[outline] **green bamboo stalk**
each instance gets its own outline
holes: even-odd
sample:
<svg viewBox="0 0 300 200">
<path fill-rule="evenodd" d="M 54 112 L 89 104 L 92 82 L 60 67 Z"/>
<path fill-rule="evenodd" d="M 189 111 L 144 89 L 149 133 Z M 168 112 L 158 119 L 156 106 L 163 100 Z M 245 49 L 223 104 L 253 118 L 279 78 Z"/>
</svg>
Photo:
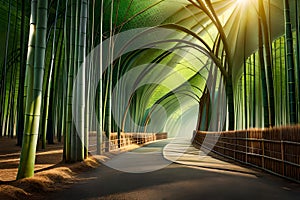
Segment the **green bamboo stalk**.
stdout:
<svg viewBox="0 0 300 200">
<path fill-rule="evenodd" d="M 80 24 L 81 5 L 81 1 L 76 1 L 75 18 L 75 34 L 74 59 L 74 75 L 81 77 L 80 76 L 82 75 L 78 75 L 79 67 L 78 58 L 79 60 L 79 50 L 80 46 L 79 43 L 80 37 L 79 37 L 81 29 Z M 79 134 L 80 129 L 77 129 L 73 120 L 72 123 L 74 127 L 71 137 L 71 161 L 73 162 L 77 162 L 75 161 L 80 160 L 81 154 L 80 156 L 81 143 L 80 139 Z M 76 96 L 73 96 L 74 100 L 73 99 L 73 104 L 75 104 L 75 114 L 73 111 L 72 116 L 76 118 L 80 117 L 80 106 L 76 106 L 82 102 L 79 102 L 79 96 L 78 92 L 76 92 Z M 79 88 L 79 85 L 77 85 L 76 88 Z M 74 85 L 73 87 L 73 92 L 74 90 Z"/>
<path fill-rule="evenodd" d="M 52 89 L 54 94 L 50 95 L 52 99 L 51 101 L 53 105 L 52 112 L 50 116 L 50 121 L 53 117 L 54 130 L 53 133 L 58 136 L 57 137 L 57 141 L 59 142 L 63 141 L 61 140 L 62 138 L 63 128 L 61 128 L 63 121 L 65 113 L 65 108 L 64 110 L 62 106 L 61 108 L 63 97 L 60 87 L 61 88 L 65 88 L 62 80 L 60 75 L 64 68 L 63 51 L 64 53 L 64 33 L 62 32 L 64 24 L 64 19 L 63 19 L 60 24 L 59 38 L 56 43 L 60 43 L 59 51 L 56 51 L 56 55 L 57 53 L 59 58 L 57 62 L 58 64 L 54 71 L 54 82 L 53 87 Z"/>
<path fill-rule="evenodd" d="M 8 65 L 7 67 L 8 61 L 8 50 L 10 35 L 11 16 L 11 0 L 9 2 L 8 20 L 6 34 L 5 52 L 4 57 L 4 70 L 3 72 L 4 74 L 1 86 L 3 87 L 2 89 L 3 95 L 1 98 L 1 105 L 4 105 L 4 109 L 5 109 L 5 105 L 6 95 L 7 94 L 6 90 L 6 79 L 7 71 Z M 5 129 L 5 127 L 6 123 L 1 123 L 6 121 L 4 119 L 5 117 L 5 113 L 7 117 L 7 112 L 3 112 L 1 112 L 0 117 L 0 136 L 4 135 Z"/>
<path fill-rule="evenodd" d="M 226 79 L 226 92 L 228 108 L 229 117 L 228 122 L 229 124 L 228 129 L 230 130 L 234 130 L 235 119 L 234 116 L 235 111 L 234 110 L 234 95 L 233 90 L 232 75 L 230 74 L 228 74 L 228 77 Z"/>
<path fill-rule="evenodd" d="M 70 134 L 68 131 L 69 124 L 68 123 L 68 119 L 69 109 L 68 102 L 69 86 L 68 76 L 69 78 L 69 73 L 70 67 L 69 69 L 70 54 L 71 48 L 70 50 L 70 45 L 69 41 L 71 37 L 70 34 L 70 29 L 69 24 L 71 24 L 71 19 L 70 13 L 68 8 L 70 3 L 69 4 L 70 0 L 66 0 L 65 6 L 65 10 L 64 31 L 64 66 L 62 71 L 61 69 L 60 76 L 61 83 L 64 87 L 66 84 L 67 88 L 67 91 L 63 90 L 61 91 L 63 99 L 62 98 L 61 105 L 63 109 L 64 107 L 64 113 L 61 125 L 61 129 L 63 132 L 64 143 L 63 148 L 63 161 L 67 161 L 71 159 L 69 158 L 70 152 L 70 146 L 69 148 L 70 142 Z M 64 74 L 64 72 L 67 72 L 67 78 Z"/>
<path fill-rule="evenodd" d="M 298 108 L 298 124 L 300 121 L 300 111 L 299 113 L 300 107 L 300 38 L 299 34 L 300 30 L 300 18 L 299 7 L 300 5 L 297 0 L 295 2 L 296 12 L 295 13 L 296 19 L 296 51 L 297 63 L 298 79 L 297 78 L 298 84 Z"/>
<path fill-rule="evenodd" d="M 52 103 L 49 103 L 48 114 L 47 118 L 48 118 L 46 133 L 46 137 L 48 144 L 54 144 L 54 136 L 57 135 L 58 142 L 60 139 L 57 134 L 57 125 L 55 115 L 55 113 L 60 113 L 59 116 L 63 116 L 63 110 L 58 112 L 55 112 L 56 107 L 58 103 L 57 103 L 56 99 L 57 87 L 56 88 L 57 83 L 59 67 L 61 62 L 62 53 L 63 39 L 60 40 L 61 32 L 62 28 L 59 28 L 58 38 L 56 42 L 57 51 L 55 49 L 54 62 L 58 56 L 58 65 L 55 64 L 56 67 L 53 67 L 52 77 L 53 76 L 50 86 L 49 101 Z"/>
<path fill-rule="evenodd" d="M 267 81 L 268 106 L 269 114 L 269 127 L 271 127 L 275 125 L 275 113 L 274 92 L 274 87 L 272 69 L 272 51 L 270 43 L 270 38 L 269 27 L 267 23 L 267 20 L 263 1 L 259 0 L 259 11 L 261 26 L 262 28 L 263 42 L 265 49 L 265 53 L 264 58 L 266 62 L 266 63 L 265 67 L 267 71 L 266 75 Z"/>
<path fill-rule="evenodd" d="M 74 51 L 73 59 L 71 64 L 73 64 L 73 76 L 74 74 L 73 81 L 74 81 L 76 77 L 78 69 L 78 47 L 79 23 L 80 1 L 76 1 L 72 4 L 75 6 L 73 12 L 74 12 L 73 19 L 74 27 L 72 31 L 74 31 L 74 39 L 73 43 L 74 47 L 73 51 Z M 77 160 L 77 149 L 78 139 L 77 130 L 73 120 L 73 118 L 77 117 L 78 111 L 79 108 L 76 105 L 74 113 L 72 110 L 71 121 L 72 128 L 70 145 L 71 149 L 71 155 L 70 153 L 71 162 L 76 162 Z M 71 103 L 70 101 L 71 109 L 72 109 L 73 104 L 77 105 L 77 96 L 73 96 L 73 94 L 72 94 Z M 72 82 L 72 92 L 74 91 L 74 82 Z"/>
<path fill-rule="evenodd" d="M 244 105 L 245 121 L 245 126 L 244 126 L 247 131 L 248 127 L 248 113 L 247 96 L 247 67 L 245 51 L 246 51 L 246 44 L 247 28 L 245 25 L 244 39 L 244 43 L 243 56 L 243 60 L 244 64 L 243 62 L 244 72 Z M 247 17 L 246 15 L 246 22 L 248 18 Z"/>
<path fill-rule="evenodd" d="M 89 137 L 90 121 L 90 106 L 91 86 L 92 69 L 90 66 L 86 66 L 85 74 L 86 73 L 87 74 L 86 79 L 87 77 L 86 84 L 87 82 L 86 94 L 85 92 L 86 97 L 85 104 L 85 113 L 84 132 L 84 159 L 88 158 Z M 87 14 L 86 41 L 86 55 L 89 51 L 90 53 L 92 48 L 91 43 L 92 40 L 91 35 L 91 16 L 90 9 L 91 3 L 90 5 L 90 0 L 87 0 Z"/>
<path fill-rule="evenodd" d="M 10 138 L 14 138 L 16 131 L 15 125 L 16 121 L 17 105 L 17 101 L 16 103 L 18 93 L 17 92 L 16 85 L 16 81 L 13 81 L 12 88 L 11 108 L 11 113 L 9 126 L 8 135 Z M 18 66 L 19 65 L 15 64 L 13 75 L 13 77 L 18 77 Z"/>
<path fill-rule="evenodd" d="M 21 0 L 21 19 L 20 44 L 21 49 L 20 56 L 20 76 L 19 83 L 18 102 L 17 122 L 17 145 L 21 147 L 24 128 L 24 89 L 25 79 L 26 59 L 25 40 L 25 2 Z"/>
<path fill-rule="evenodd" d="M 48 75 L 47 81 L 46 88 L 44 107 L 43 117 L 42 126 L 42 149 L 45 149 L 46 147 L 46 143 L 47 137 L 46 139 L 47 132 L 47 128 L 49 119 L 49 107 L 50 95 L 50 91 L 52 83 L 52 76 L 54 68 L 55 62 L 55 55 L 57 51 L 55 50 L 56 46 L 56 36 L 57 26 L 57 22 L 59 7 L 60 0 L 57 1 L 57 2 L 55 18 L 53 32 L 52 51 L 51 55 L 50 68 Z"/>
<path fill-rule="evenodd" d="M 253 102 L 252 100 L 253 113 L 252 117 L 253 117 L 252 119 L 253 123 L 253 127 L 256 127 L 256 74 L 255 76 L 256 68 L 256 57 L 254 52 L 253 57 Z"/>
<path fill-rule="evenodd" d="M 279 71 L 281 75 L 280 78 L 280 109 L 282 112 L 280 118 L 280 124 L 282 125 L 284 124 L 283 119 L 283 112 L 284 114 L 283 109 L 283 88 L 282 84 L 283 82 L 282 77 L 283 79 L 282 73 L 283 69 L 282 56 L 282 37 L 280 37 L 279 42 L 280 40 L 279 46 L 280 52 L 279 57 L 280 55 L 280 67 Z"/>
<path fill-rule="evenodd" d="M 111 97 L 112 91 L 112 85 L 113 63 L 112 58 L 113 60 L 113 43 L 112 39 L 113 31 L 113 15 L 114 7 L 113 9 L 114 3 L 114 1 L 113 0 L 111 1 L 110 18 L 110 50 L 109 55 L 110 65 L 107 69 L 106 92 L 104 104 L 104 108 L 106 109 L 104 116 L 105 116 L 105 122 L 102 124 L 105 124 L 105 131 L 107 139 L 108 140 L 106 146 L 106 151 L 108 151 L 111 149 L 109 148 L 110 144 L 111 126 L 112 125 L 111 116 L 112 101 Z"/>
<path fill-rule="evenodd" d="M 121 126 L 120 128 L 121 121 L 121 117 L 119 116 L 118 115 L 117 119 L 114 119 L 118 122 L 116 123 L 115 124 L 117 131 L 118 147 L 119 148 L 121 148 Z M 121 79 L 120 78 L 121 66 L 122 68 L 121 62 L 121 58 L 120 58 L 118 63 L 117 72 L 117 80 Z M 121 91 L 119 91 L 118 96 L 119 96 L 119 100 L 118 100 L 120 104 L 121 105 L 123 104 L 121 104 L 122 100 L 122 96 L 120 95 Z M 121 107 L 120 105 L 118 109 L 119 114 L 120 112 L 121 114 Z"/>
<path fill-rule="evenodd" d="M 277 78 L 277 40 L 276 40 L 274 41 L 273 41 L 272 45 L 274 50 L 273 53 L 272 58 L 273 64 L 274 68 L 273 66 L 274 83 L 275 91 L 274 89 L 275 94 L 274 92 L 275 98 L 275 104 L 276 102 L 275 107 L 276 113 L 279 113 L 276 111 L 280 111 L 278 109 L 278 100 L 277 96 L 278 98 L 277 89 L 277 81 L 278 83 Z M 279 123 L 278 122 L 279 115 L 276 115 L 275 118 L 275 126 L 278 126 Z"/>
<path fill-rule="evenodd" d="M 285 28 L 286 48 L 286 59 L 288 78 L 288 83 L 289 103 L 289 109 L 290 123 L 292 124 L 296 124 L 298 120 L 297 119 L 296 95 L 295 71 L 294 55 L 293 46 L 293 41 L 292 28 L 290 16 L 290 9 L 289 2 L 288 0 L 284 0 Z"/>
<path fill-rule="evenodd" d="M 8 101 L 7 110 L 8 108 L 6 119 L 4 136 L 9 136 L 12 138 L 13 138 L 14 132 L 14 127 L 13 129 L 14 124 L 14 120 L 15 104 L 15 86 L 16 82 L 15 82 L 13 77 L 17 77 L 16 73 L 17 69 L 17 65 L 15 64 L 12 65 L 11 69 L 10 84 L 9 88 L 8 97 Z M 16 35 L 15 32 L 14 35 Z M 14 60 L 13 62 L 15 62 Z"/>
<path fill-rule="evenodd" d="M 265 68 L 264 54 L 263 45 L 263 38 L 261 20 L 259 17 L 258 22 L 258 26 L 259 47 L 258 54 L 259 52 L 260 69 L 261 75 L 262 91 L 263 101 L 263 105 L 264 111 L 263 109 L 264 117 L 264 127 L 269 127 L 270 125 L 270 118 L 269 105 L 269 101 L 267 93 L 267 86 Z"/>
<path fill-rule="evenodd" d="M 74 63 L 74 59 L 75 39 L 75 31 L 76 11 L 76 1 L 74 0 L 70 0 L 71 4 L 71 11 L 70 9 L 71 15 L 70 31 L 69 54 L 69 66 L 67 83 L 68 87 L 67 98 L 67 108 L 66 123 L 67 123 L 66 127 L 66 131 L 65 140 L 66 140 L 65 145 L 66 145 L 65 150 L 65 161 L 67 162 L 71 162 L 72 160 L 72 147 L 76 144 L 72 144 L 72 138 L 74 130 L 74 126 L 72 118 L 72 101 L 73 95 L 72 97 L 73 92 L 73 88 L 74 68 L 75 68 Z"/>
<path fill-rule="evenodd" d="M 86 46 L 86 39 L 87 17 L 87 0 L 83 0 L 81 1 L 80 12 L 80 17 L 79 28 L 80 26 L 78 37 L 79 37 L 78 46 L 78 66 L 83 68 L 80 74 L 77 74 L 77 76 L 80 76 L 77 89 L 78 113 L 78 124 L 79 126 L 77 131 L 79 136 L 79 138 L 77 141 L 77 161 L 81 161 L 84 160 L 85 154 L 84 156 L 84 152 L 85 120 L 85 66 L 82 66 L 82 64 L 85 64 Z"/>
<path fill-rule="evenodd" d="M 244 110 L 245 120 L 245 124 L 244 128 L 247 129 L 248 127 L 248 112 L 247 97 L 247 68 L 246 59 L 244 56 L 244 65 L 243 63 L 244 71 Z"/>
<path fill-rule="evenodd" d="M 102 36 L 103 34 L 103 20 L 104 0 L 101 0 L 100 13 L 100 53 L 99 57 L 100 63 L 99 69 L 100 67 L 99 74 L 100 78 L 99 83 L 99 88 L 98 92 L 99 96 L 98 107 L 98 114 L 97 133 L 97 154 L 102 154 L 102 145 L 103 141 L 102 141 L 103 119 L 102 110 L 103 108 L 102 103 L 103 105 L 102 90 L 102 80 L 103 58 L 103 46 L 102 48 L 103 40 Z"/>
<path fill-rule="evenodd" d="M 17 179 L 33 176 L 34 172 L 34 168 L 36 148 L 37 144 L 40 116 L 42 96 L 43 81 L 44 73 L 44 68 L 46 44 L 47 22 L 48 0 L 37 0 L 37 9 L 36 11 L 35 1 L 32 1 L 32 16 L 34 16 L 37 11 L 36 36 L 36 43 L 34 63 L 33 72 L 33 76 L 29 76 L 28 81 L 30 84 L 28 88 L 26 106 L 25 129 L 21 154 L 20 159 L 20 163 L 18 172 Z"/>
<path fill-rule="evenodd" d="M 30 27 L 29 38 L 27 55 L 26 64 L 25 78 L 24 91 L 24 99 L 25 115 L 26 113 L 26 106 L 27 98 L 29 98 L 28 100 L 30 100 L 31 96 L 30 98 L 30 93 L 28 93 L 28 89 L 30 84 L 30 81 L 28 81 L 33 79 L 33 71 L 35 52 L 36 34 L 36 30 L 37 10 L 36 12 L 37 6 L 37 0 L 32 0 L 31 3 L 31 10 Z M 25 131 L 25 117 L 24 119 L 24 133 Z M 23 144 L 23 140 L 24 134 L 22 138 L 22 142 Z"/>
<path fill-rule="evenodd" d="M 19 73 L 19 68 L 18 61 L 14 55 L 16 53 L 12 53 L 13 55 L 12 62 L 11 60 L 12 66 L 12 77 L 15 77 L 16 80 L 14 81 L 13 82 L 14 78 L 11 78 L 11 83 L 12 81 L 11 88 L 12 95 L 11 93 L 10 112 L 10 120 L 8 124 L 8 131 L 7 129 L 8 137 L 9 135 L 12 139 L 15 135 L 16 131 L 15 127 L 16 115 L 17 110 L 16 109 L 16 103 L 18 91 L 16 88 L 16 84 L 20 77 Z M 17 45 L 18 41 L 17 42 L 18 34 L 19 34 L 18 31 L 17 26 L 14 26 L 13 41 L 12 48 L 16 50 L 13 52 L 19 52 L 18 49 Z M 18 18 L 16 14 L 14 23 L 17 24 L 18 22 Z M 19 13 L 19 4 L 17 4 L 16 13 Z"/>
</svg>

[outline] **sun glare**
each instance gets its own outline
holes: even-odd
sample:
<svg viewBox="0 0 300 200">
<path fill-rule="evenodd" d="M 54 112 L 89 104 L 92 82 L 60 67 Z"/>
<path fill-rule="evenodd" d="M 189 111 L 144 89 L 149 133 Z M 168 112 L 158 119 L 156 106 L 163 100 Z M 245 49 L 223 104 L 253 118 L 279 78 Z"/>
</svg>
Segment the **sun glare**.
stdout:
<svg viewBox="0 0 300 200">
<path fill-rule="evenodd" d="M 239 4 L 243 4 L 247 3 L 248 0 L 237 0 L 238 5 Z"/>
</svg>

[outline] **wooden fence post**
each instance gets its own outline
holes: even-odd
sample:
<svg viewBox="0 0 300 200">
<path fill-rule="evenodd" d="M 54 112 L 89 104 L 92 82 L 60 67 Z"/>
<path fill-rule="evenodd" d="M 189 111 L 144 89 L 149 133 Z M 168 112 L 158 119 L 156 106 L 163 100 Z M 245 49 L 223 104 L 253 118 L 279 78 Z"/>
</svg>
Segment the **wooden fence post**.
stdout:
<svg viewBox="0 0 300 200">
<path fill-rule="evenodd" d="M 282 131 L 280 129 L 280 134 L 281 148 L 281 153 L 282 167 L 282 174 L 284 177 L 285 173 L 285 166 L 284 151 L 284 143 L 282 135 Z"/>
<path fill-rule="evenodd" d="M 237 142 L 237 135 L 235 130 L 234 134 L 235 134 L 234 138 L 235 142 L 234 147 L 234 160 L 236 160 L 236 156 Z"/>
<path fill-rule="evenodd" d="M 262 144 L 262 168 L 265 169 L 265 161 L 264 163 L 265 159 L 264 161 L 265 151 L 264 141 L 264 137 L 263 130 L 261 134 L 262 136 L 262 142 L 261 140 Z"/>
<path fill-rule="evenodd" d="M 245 144 L 246 142 L 245 147 L 245 153 L 246 157 L 245 158 L 245 162 L 248 163 L 248 132 L 246 129 L 246 140 Z"/>
</svg>

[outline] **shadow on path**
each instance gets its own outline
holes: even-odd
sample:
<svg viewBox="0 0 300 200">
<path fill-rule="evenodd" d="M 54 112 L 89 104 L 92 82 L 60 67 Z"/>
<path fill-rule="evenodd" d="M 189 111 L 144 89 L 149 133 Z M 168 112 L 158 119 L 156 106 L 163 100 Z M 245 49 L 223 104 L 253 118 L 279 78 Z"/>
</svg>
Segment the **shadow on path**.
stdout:
<svg viewBox="0 0 300 200">
<path fill-rule="evenodd" d="M 200 162 L 195 159 L 200 155 L 195 150 L 187 148 L 189 153 L 180 156 L 178 163 L 184 162 L 180 164 L 173 163 L 162 169 L 156 171 L 145 173 L 128 173 L 116 170 L 103 165 L 96 169 L 80 175 L 82 181 L 73 185 L 68 189 L 53 193 L 48 195 L 47 199 L 70 199 L 74 200 L 79 199 L 141 199 L 146 200 L 151 199 L 155 200 L 164 199 L 298 199 L 300 195 L 299 185 L 277 177 L 253 170 L 248 169 L 234 164 L 207 157 L 206 160 L 202 158 L 201 165 L 195 163 Z M 183 153 L 172 143 L 167 146 L 168 142 L 157 142 L 145 146 L 144 149 L 138 149 L 134 151 L 143 151 L 147 148 L 152 150 L 157 147 L 156 151 L 160 153 L 161 159 L 164 160 L 164 154 L 169 160 Z M 225 165 L 224 169 L 214 169 L 215 166 L 221 167 Z M 151 160 L 146 163 L 151 166 Z M 205 164 L 212 166 L 205 168 Z M 176 143 L 180 146 L 184 143 Z M 188 162 L 194 163 L 190 165 Z M 185 149 L 182 145 L 182 149 Z M 175 156 L 174 152 L 177 152 Z"/>
</svg>

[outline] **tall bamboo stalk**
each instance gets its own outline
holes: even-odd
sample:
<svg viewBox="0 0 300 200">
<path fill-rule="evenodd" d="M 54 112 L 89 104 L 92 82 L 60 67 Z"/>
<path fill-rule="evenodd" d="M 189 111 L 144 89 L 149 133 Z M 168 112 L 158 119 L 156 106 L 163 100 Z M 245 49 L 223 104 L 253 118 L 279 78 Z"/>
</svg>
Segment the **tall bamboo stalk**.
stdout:
<svg viewBox="0 0 300 200">
<path fill-rule="evenodd" d="M 266 72 L 267 84 L 268 103 L 269 117 L 269 127 L 274 126 L 275 124 L 275 113 L 274 92 L 274 85 L 273 81 L 272 64 L 272 52 L 270 38 L 270 26 L 268 26 L 267 19 L 264 7 L 264 3 L 262 0 L 258 0 L 259 2 L 259 15 L 261 22 L 263 38 L 263 41 L 265 52 L 264 58 L 265 62 L 265 66 L 267 73 Z"/>
<path fill-rule="evenodd" d="M 258 26 L 259 32 L 258 30 L 259 43 L 259 47 L 258 51 L 259 55 L 260 65 L 261 78 L 262 88 L 263 108 L 264 118 L 264 125 L 265 127 L 269 127 L 270 125 L 270 121 L 269 123 L 270 118 L 269 105 L 269 101 L 267 93 L 267 83 L 266 78 L 264 57 L 263 44 L 263 37 L 261 25 L 261 21 L 259 18 Z"/>
<path fill-rule="evenodd" d="M 253 98 L 252 105 L 253 113 L 252 117 L 253 117 L 252 119 L 253 123 L 253 127 L 256 127 L 256 74 L 255 76 L 256 68 L 256 59 L 255 52 L 252 56 L 253 60 Z"/>
<path fill-rule="evenodd" d="M 283 100 L 283 88 L 284 88 L 282 84 L 283 84 L 283 74 L 282 76 L 283 70 L 283 65 L 282 56 L 283 58 L 282 51 L 283 48 L 282 45 L 283 47 L 282 42 L 282 37 L 279 38 L 280 42 L 279 46 L 280 50 L 280 69 L 279 71 L 281 75 L 280 78 L 280 110 L 282 111 L 280 123 L 281 125 L 286 124 L 283 121 L 283 103 L 284 105 Z"/>
<path fill-rule="evenodd" d="M 25 2 L 21 0 L 21 19 L 20 44 L 21 49 L 20 56 L 20 74 L 19 83 L 18 102 L 17 122 L 17 145 L 21 147 L 24 128 L 24 89 L 25 79 L 26 59 L 25 40 L 25 7 L 26 3 Z"/>
<path fill-rule="evenodd" d="M 3 78 L 1 86 L 2 86 L 2 91 L 3 95 L 0 100 L 1 105 L 4 105 L 4 108 L 5 109 L 6 91 L 6 79 L 7 71 L 8 65 L 7 67 L 8 57 L 8 51 L 10 34 L 11 16 L 11 0 L 9 2 L 8 20 L 6 34 L 5 50 L 4 59 L 4 65 Z M 4 109 L 0 116 L 0 136 L 4 135 L 5 129 L 5 123 L 4 117 L 5 119 L 5 115 Z"/>
<path fill-rule="evenodd" d="M 56 47 L 56 41 L 57 21 L 59 8 L 60 0 L 57 1 L 56 10 L 55 19 L 54 23 L 52 45 L 52 51 L 51 55 L 50 68 L 48 74 L 46 87 L 45 98 L 44 108 L 42 126 L 42 149 L 45 149 L 46 147 L 46 140 L 47 128 L 49 119 L 49 109 L 50 91 L 52 83 L 52 76 L 54 68 L 55 62 Z"/>
<path fill-rule="evenodd" d="M 57 54 L 59 55 L 58 62 L 58 66 L 54 72 L 54 81 L 53 88 L 51 89 L 54 94 L 50 95 L 52 99 L 53 109 L 51 114 L 49 115 L 53 114 L 54 126 L 55 131 L 53 132 L 57 134 L 57 139 L 60 143 L 64 132 L 63 129 L 62 124 L 64 124 L 65 109 L 62 108 L 64 108 L 63 103 L 64 98 L 63 97 L 63 92 L 60 91 L 66 91 L 59 88 L 66 88 L 64 84 L 64 82 L 61 77 L 61 73 L 63 72 L 65 68 L 63 56 L 64 54 L 64 33 L 62 32 L 65 22 L 66 21 L 62 20 L 60 28 L 60 33 L 61 39 L 59 40 L 58 38 L 58 42 L 60 41 L 59 53 Z M 51 121 L 52 117 L 50 117 L 50 119 Z M 61 112 L 56 112 L 59 111 Z"/>
<path fill-rule="evenodd" d="M 68 8 L 70 4 L 69 2 L 71 1 L 67 0 L 66 1 L 65 5 L 65 9 L 64 32 L 64 67 L 62 71 L 60 73 L 60 77 L 63 77 L 59 80 L 62 80 L 63 84 L 67 86 L 67 91 L 63 90 L 62 91 L 62 95 L 63 99 L 62 102 L 62 106 L 64 109 L 63 123 L 61 123 L 61 127 L 63 132 L 64 141 L 63 156 L 63 160 L 66 161 L 70 160 L 69 156 L 70 154 L 70 139 L 69 124 L 68 119 L 69 121 L 69 114 L 70 110 L 68 103 L 69 98 L 68 96 L 70 88 L 69 82 L 68 77 L 69 79 L 69 73 L 70 67 L 69 62 L 70 64 L 70 57 L 71 51 L 70 47 L 71 47 L 69 42 L 71 37 L 70 32 L 71 16 Z M 64 73 L 65 71 L 67 75 L 67 78 Z M 66 85 L 65 83 L 66 80 Z"/>
<path fill-rule="evenodd" d="M 246 58 L 244 58 L 244 65 L 243 63 L 244 71 L 244 106 L 245 122 L 245 127 L 243 128 L 247 129 L 248 127 L 248 112 L 247 97 L 247 69 Z"/>
<path fill-rule="evenodd" d="M 248 113 L 247 96 L 247 67 L 246 56 L 245 54 L 247 42 L 246 41 L 247 32 L 247 28 L 245 25 L 244 42 L 243 56 L 244 64 L 243 62 L 244 72 L 244 105 L 245 121 L 245 129 L 248 129 Z M 246 15 L 246 22 L 248 18 Z"/>
<path fill-rule="evenodd" d="M 100 62 L 99 71 L 99 75 L 97 76 L 100 76 L 99 84 L 98 89 L 99 87 L 98 94 L 99 98 L 98 105 L 98 114 L 97 133 L 97 154 L 101 154 L 102 152 L 102 143 L 103 143 L 102 139 L 103 121 L 103 117 L 102 112 L 103 114 L 102 107 L 103 109 L 102 103 L 103 105 L 102 98 L 103 91 L 102 82 L 103 78 L 102 80 L 103 74 L 102 76 L 103 62 L 103 46 L 102 48 L 103 40 L 103 36 L 102 38 L 103 32 L 103 22 L 104 0 L 101 0 L 100 11 L 100 46 L 99 48 L 100 52 L 99 58 Z"/>
<path fill-rule="evenodd" d="M 77 89 L 78 112 L 77 116 L 78 118 L 78 128 L 77 133 L 78 131 L 79 138 L 77 141 L 77 161 L 81 161 L 84 160 L 84 154 L 85 124 L 85 75 L 86 77 L 85 72 L 86 65 L 85 67 L 86 45 L 86 39 L 87 17 L 87 0 L 83 0 L 81 1 L 80 12 L 79 32 L 78 37 L 79 37 L 78 46 L 78 66 L 82 68 L 81 73 L 76 76 L 80 76 Z"/>
<path fill-rule="evenodd" d="M 71 140 L 74 130 L 74 126 L 72 116 L 72 108 L 73 88 L 74 68 L 75 68 L 74 61 L 75 38 L 75 31 L 76 11 L 76 1 L 74 0 L 70 0 L 71 8 L 70 12 L 71 12 L 70 34 L 69 51 L 69 65 L 67 85 L 68 85 L 67 100 L 67 111 L 66 120 L 67 126 L 66 124 L 65 146 L 66 144 L 65 151 L 65 160 L 66 162 L 70 162 L 72 160 L 71 156 L 72 146 L 72 138 Z"/>
<path fill-rule="evenodd" d="M 289 0 L 284 0 L 285 20 L 285 28 L 286 48 L 286 59 L 288 78 L 288 82 L 289 102 L 289 109 L 290 123 L 293 124 L 297 123 L 297 116 L 296 97 L 296 93 L 295 72 L 294 54 L 293 47 L 293 41 L 292 28 L 290 16 L 290 11 Z"/>
<path fill-rule="evenodd" d="M 110 65 L 108 66 L 106 76 L 107 74 L 106 85 L 106 92 L 104 106 L 106 110 L 105 113 L 105 123 L 104 121 L 105 127 L 105 133 L 107 138 L 106 151 L 109 151 L 110 149 L 110 137 L 112 129 L 112 117 L 111 113 L 112 107 L 112 96 L 111 98 L 112 92 L 112 85 L 113 65 L 113 43 L 112 39 L 113 33 L 113 18 L 114 6 L 114 2 L 113 0 L 111 1 L 110 16 L 110 37 L 109 42 L 110 46 L 109 57 Z"/>
<path fill-rule="evenodd" d="M 46 133 L 46 137 L 48 144 L 54 144 L 54 136 L 57 135 L 57 139 L 60 143 L 61 139 L 61 135 L 58 134 L 62 133 L 59 131 L 58 133 L 57 128 L 58 124 L 57 123 L 57 119 L 55 113 L 57 114 L 58 112 L 55 111 L 56 107 L 58 104 L 57 99 L 57 95 L 61 93 L 59 92 L 55 92 L 60 90 L 57 87 L 58 75 L 60 68 L 64 65 L 60 65 L 61 63 L 63 52 L 62 54 L 63 38 L 61 38 L 62 34 L 61 33 L 62 28 L 63 27 L 59 28 L 58 37 L 56 43 L 56 48 L 54 57 L 58 65 L 55 64 L 55 67 L 53 67 L 52 77 L 52 82 L 50 85 L 49 101 L 50 103 L 49 104 L 47 120 L 48 120 L 47 125 Z M 59 112 L 59 118 L 64 115 L 64 110 L 61 110 L 61 112 Z M 64 23 L 62 19 L 61 24 L 63 24 Z M 61 121 L 61 119 L 58 120 Z"/>
<path fill-rule="evenodd" d="M 299 7 L 300 5 L 297 0 L 295 0 L 296 14 L 295 13 L 296 19 L 296 47 L 297 61 L 298 79 L 298 97 L 298 122 L 300 122 L 300 104 L 300 38 L 299 34 L 300 30 L 300 18 Z"/>
<path fill-rule="evenodd" d="M 42 97 L 42 92 L 43 84 L 45 55 L 46 45 L 47 23 L 48 0 L 37 0 L 37 10 L 35 1 L 33 0 L 32 3 L 32 16 L 37 16 L 36 27 L 36 35 L 35 42 L 36 46 L 35 51 L 34 66 L 32 70 L 30 70 L 33 76 L 29 76 L 28 81 L 30 83 L 28 88 L 27 95 L 26 106 L 25 129 L 21 154 L 20 159 L 20 163 L 18 172 L 17 179 L 33 176 L 34 172 L 35 155 L 36 151 L 40 118 L 41 107 Z"/>
</svg>

